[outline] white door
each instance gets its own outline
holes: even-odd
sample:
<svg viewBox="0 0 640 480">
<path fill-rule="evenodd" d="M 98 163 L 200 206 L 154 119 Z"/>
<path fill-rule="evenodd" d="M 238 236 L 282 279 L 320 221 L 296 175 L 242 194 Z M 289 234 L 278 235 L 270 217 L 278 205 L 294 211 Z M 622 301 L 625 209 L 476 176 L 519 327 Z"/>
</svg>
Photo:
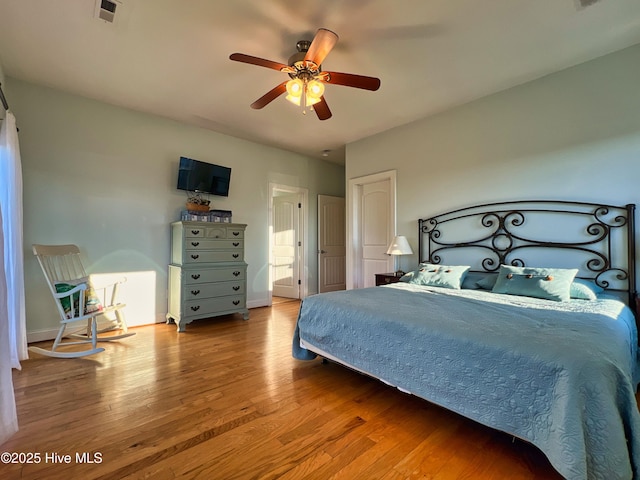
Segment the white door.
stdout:
<svg viewBox="0 0 640 480">
<path fill-rule="evenodd" d="M 318 195 L 318 253 L 319 293 L 346 289 L 345 209 L 345 199 L 341 197 Z"/>
<path fill-rule="evenodd" d="M 375 274 L 394 271 L 394 259 L 385 253 L 395 233 L 396 217 L 396 170 L 391 170 L 374 174 L 349 179 L 347 193 L 347 272 L 346 281 L 348 289 L 375 286 Z"/>
<path fill-rule="evenodd" d="M 362 185 L 361 208 L 361 227 L 362 277 L 362 287 L 375 286 L 375 274 L 390 272 L 390 256 L 386 254 L 390 242 L 393 237 L 390 206 L 390 181 L 387 179 L 377 182 Z"/>
<path fill-rule="evenodd" d="M 273 281 L 272 285 L 273 295 L 290 298 L 300 298 L 299 250 L 300 244 L 298 237 L 298 231 L 300 203 L 299 194 L 287 195 L 273 197 L 273 221 L 272 254 L 273 264 L 272 277 Z"/>
</svg>

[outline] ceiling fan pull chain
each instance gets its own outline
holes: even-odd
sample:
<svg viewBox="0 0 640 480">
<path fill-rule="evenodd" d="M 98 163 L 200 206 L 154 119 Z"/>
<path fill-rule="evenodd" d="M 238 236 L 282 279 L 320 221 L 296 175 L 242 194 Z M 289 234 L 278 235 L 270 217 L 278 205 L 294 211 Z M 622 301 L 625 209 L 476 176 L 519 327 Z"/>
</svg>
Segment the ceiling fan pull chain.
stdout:
<svg viewBox="0 0 640 480">
<path fill-rule="evenodd" d="M 302 110 L 303 115 L 306 115 L 307 97 L 307 89 L 308 83 L 306 78 L 304 79 L 303 80 L 303 85 L 301 99 L 301 106 L 302 104 L 303 112 Z"/>
</svg>

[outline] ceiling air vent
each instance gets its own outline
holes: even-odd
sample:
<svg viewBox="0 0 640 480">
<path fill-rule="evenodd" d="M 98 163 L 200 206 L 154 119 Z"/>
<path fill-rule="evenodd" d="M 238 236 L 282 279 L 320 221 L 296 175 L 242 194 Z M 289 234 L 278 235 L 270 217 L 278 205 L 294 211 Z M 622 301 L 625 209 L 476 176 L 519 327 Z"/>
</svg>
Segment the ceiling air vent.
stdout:
<svg viewBox="0 0 640 480">
<path fill-rule="evenodd" d="M 112 23 L 114 22 L 116 11 L 118 4 L 116 1 L 106 0 L 97 0 L 96 9 L 96 17 L 107 22 Z"/>
<path fill-rule="evenodd" d="M 580 10 L 588 7 L 600 1 L 601 0 L 575 0 L 576 8 Z"/>
</svg>

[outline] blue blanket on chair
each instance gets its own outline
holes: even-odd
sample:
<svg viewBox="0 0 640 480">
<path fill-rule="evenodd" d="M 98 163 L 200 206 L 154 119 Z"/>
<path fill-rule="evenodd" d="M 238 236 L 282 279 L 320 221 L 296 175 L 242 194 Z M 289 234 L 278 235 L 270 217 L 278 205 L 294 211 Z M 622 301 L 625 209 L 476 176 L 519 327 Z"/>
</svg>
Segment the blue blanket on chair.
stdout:
<svg viewBox="0 0 640 480">
<path fill-rule="evenodd" d="M 455 290 L 402 284 L 322 294 L 305 298 L 301 306 L 293 341 L 293 356 L 305 361 L 314 358 L 314 353 L 300 346 L 300 340 L 345 363 L 389 383 L 481 423 L 529 441 L 541 449 L 560 473 L 568 479 L 601 479 L 606 480 L 640 478 L 640 419 L 634 393 L 638 382 L 637 333 L 632 312 L 622 302 L 607 298 L 558 302 L 472 290 Z"/>
</svg>

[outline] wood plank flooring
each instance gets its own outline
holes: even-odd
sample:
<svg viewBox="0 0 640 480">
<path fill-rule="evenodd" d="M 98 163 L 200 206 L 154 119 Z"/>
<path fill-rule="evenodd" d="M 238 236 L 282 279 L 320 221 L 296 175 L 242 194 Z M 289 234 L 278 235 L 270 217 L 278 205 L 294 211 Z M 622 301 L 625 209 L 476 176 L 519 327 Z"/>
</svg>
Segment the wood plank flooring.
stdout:
<svg viewBox="0 0 640 480">
<path fill-rule="evenodd" d="M 197 479 L 360 479 L 364 480 L 429 479 L 447 480 L 468 479 L 552 480 L 561 478 L 536 448 L 349 370 L 331 363 L 297 361 L 291 357 L 291 342 L 299 301 L 252 310 L 248 322 L 235 315 L 193 322 L 180 335 L 173 324 L 136 327 L 137 336 L 105 346 L 106 352 L 82 359 L 53 359 L 33 355 L 13 377 L 21 431 L 0 447 L 0 451 L 40 454 L 39 464 L 0 464 L 1 479 Z"/>
</svg>

